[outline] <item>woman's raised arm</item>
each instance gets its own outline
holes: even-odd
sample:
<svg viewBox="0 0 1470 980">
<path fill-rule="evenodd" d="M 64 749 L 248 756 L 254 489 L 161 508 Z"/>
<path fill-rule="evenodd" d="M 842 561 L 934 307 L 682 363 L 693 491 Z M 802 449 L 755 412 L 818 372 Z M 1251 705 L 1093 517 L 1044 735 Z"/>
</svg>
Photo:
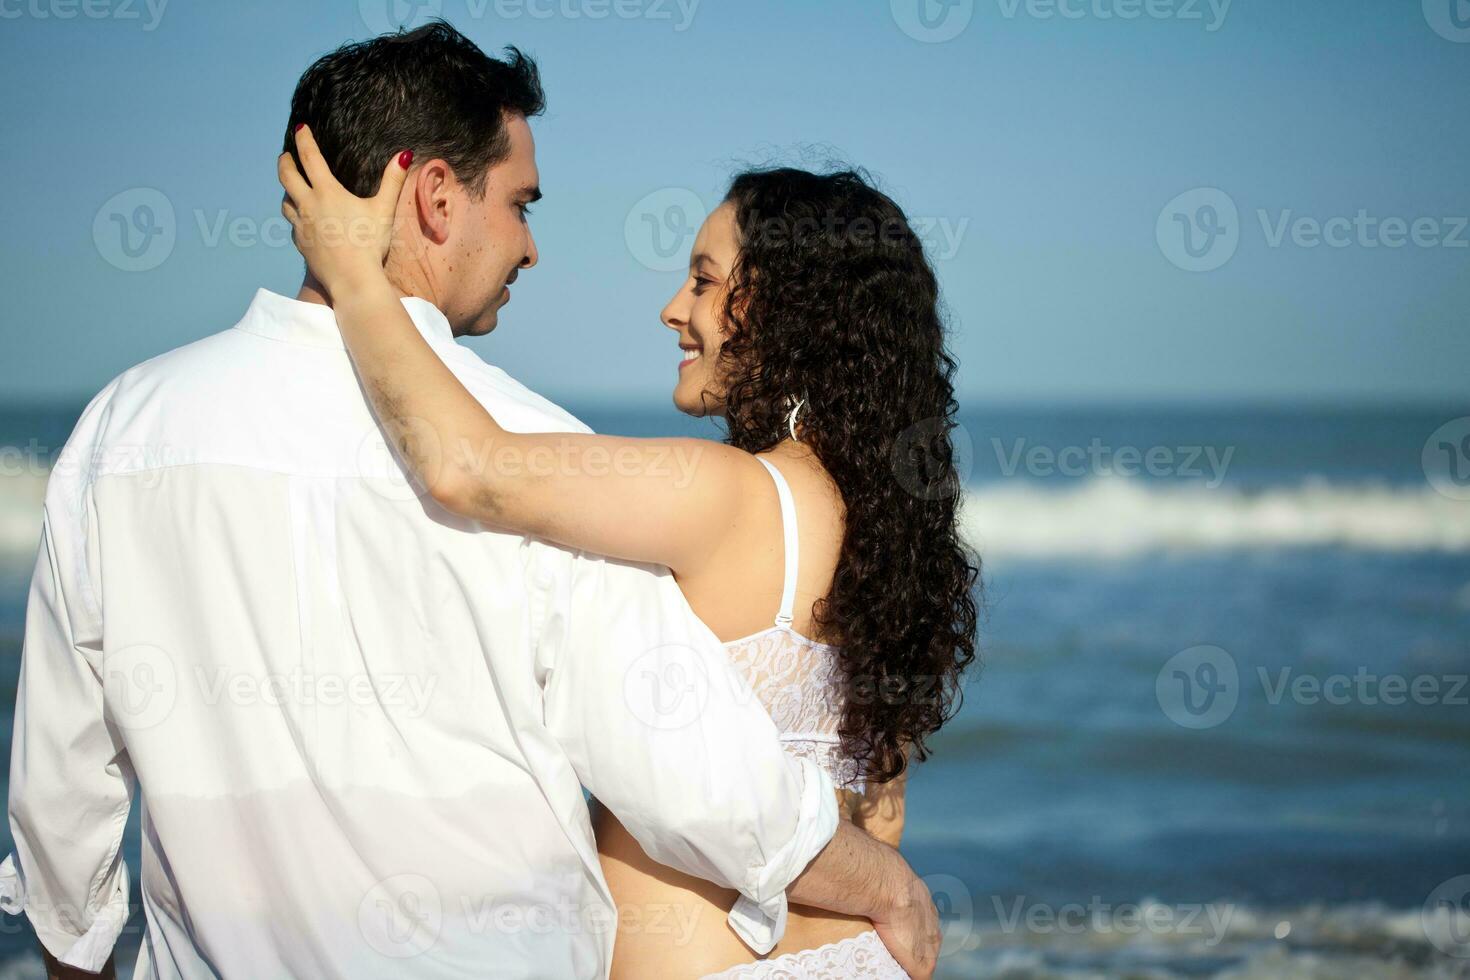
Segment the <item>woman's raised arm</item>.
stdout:
<svg viewBox="0 0 1470 980">
<path fill-rule="evenodd" d="M 290 154 L 282 154 L 277 169 L 287 196 L 281 208 L 314 277 L 328 290 L 342 336 L 378 419 L 393 436 L 396 447 L 432 498 L 450 511 L 488 525 L 619 558 L 660 563 L 677 571 L 692 568 L 720 545 L 745 494 L 745 480 L 765 478 L 750 455 L 723 444 L 693 438 L 641 439 L 573 433 L 518 433 L 505 430 L 467 390 L 418 331 L 383 268 L 411 156 L 401 155 L 389 163 L 376 197 L 360 199 L 336 182 L 307 127 L 296 131 L 296 151 L 311 183 L 301 177 Z"/>
</svg>

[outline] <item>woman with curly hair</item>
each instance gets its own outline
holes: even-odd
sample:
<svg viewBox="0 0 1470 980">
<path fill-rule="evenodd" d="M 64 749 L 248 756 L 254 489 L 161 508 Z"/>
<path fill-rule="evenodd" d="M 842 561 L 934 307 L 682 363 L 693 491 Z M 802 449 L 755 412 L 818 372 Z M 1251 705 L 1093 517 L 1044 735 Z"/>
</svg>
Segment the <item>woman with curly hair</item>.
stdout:
<svg viewBox="0 0 1470 980">
<path fill-rule="evenodd" d="M 399 448 L 430 496 L 446 510 L 484 524 L 617 558 L 668 565 L 695 612 L 724 644 L 775 722 L 789 751 L 812 758 L 832 774 L 846 816 L 895 847 L 903 829 L 906 768 L 958 706 L 961 673 L 975 658 L 977 560 L 960 541 L 955 517 L 961 494 L 950 438 L 956 411 L 935 276 L 902 210 L 857 174 L 774 169 L 741 173 L 697 234 L 686 278 L 660 315 L 683 352 L 672 400 L 686 414 L 723 416 L 728 441 L 517 432 L 504 428 L 466 391 L 422 338 L 394 294 L 363 279 L 384 273 L 360 254 L 351 273 L 351 235 L 311 234 L 301 212 L 325 213 L 304 181 L 287 178 L 288 212 L 313 275 L 333 296 L 376 297 L 335 304 L 338 324 L 380 421 L 403 433 Z M 764 958 L 755 958 L 724 922 L 736 894 L 655 863 L 610 813 L 598 809 L 595 824 L 605 877 L 621 910 L 612 977 L 905 977 L 866 919 L 792 905 L 782 941 Z M 302 165 L 325 168 L 307 140 Z M 370 219 L 374 202 L 363 200 L 356 218 Z"/>
</svg>

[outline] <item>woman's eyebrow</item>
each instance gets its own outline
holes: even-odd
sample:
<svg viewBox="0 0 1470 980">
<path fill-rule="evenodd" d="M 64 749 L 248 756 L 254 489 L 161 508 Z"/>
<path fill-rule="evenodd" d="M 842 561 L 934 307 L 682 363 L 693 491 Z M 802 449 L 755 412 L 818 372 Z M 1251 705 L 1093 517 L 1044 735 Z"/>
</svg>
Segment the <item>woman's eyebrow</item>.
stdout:
<svg viewBox="0 0 1470 980">
<path fill-rule="evenodd" d="M 708 253 L 700 252 L 691 256 L 691 266 L 698 266 L 702 264 L 706 264 L 711 267 L 713 271 L 719 272 L 723 268 Z"/>
</svg>

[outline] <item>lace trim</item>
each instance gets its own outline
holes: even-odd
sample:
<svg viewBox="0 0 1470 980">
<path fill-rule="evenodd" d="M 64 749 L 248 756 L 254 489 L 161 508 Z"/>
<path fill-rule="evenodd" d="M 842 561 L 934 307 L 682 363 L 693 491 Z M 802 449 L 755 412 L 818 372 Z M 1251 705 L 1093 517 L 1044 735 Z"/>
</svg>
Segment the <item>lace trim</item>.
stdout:
<svg viewBox="0 0 1470 980">
<path fill-rule="evenodd" d="M 860 769 L 854 761 L 842 755 L 837 744 L 800 735 L 784 735 L 780 736 L 784 751 L 793 757 L 809 759 L 824 770 L 832 779 L 837 788 L 862 793 L 866 786 Z"/>
<path fill-rule="evenodd" d="M 815 948 L 786 954 L 767 960 L 739 965 L 719 973 L 706 976 L 701 980 L 909 980 L 909 976 L 886 949 L 874 930 Z"/>
<path fill-rule="evenodd" d="M 837 651 L 839 647 L 831 644 L 827 644 L 816 641 L 797 631 L 788 625 L 775 624 L 764 629 L 734 640 L 726 641 L 723 645 L 727 647 L 748 642 L 765 636 L 770 633 L 779 630 L 791 635 L 806 646 L 827 650 Z"/>
<path fill-rule="evenodd" d="M 782 732 L 836 733 L 841 717 L 842 695 L 835 656 L 818 652 L 802 644 L 789 642 L 786 631 L 773 630 L 750 641 L 727 645 L 727 651 L 732 660 L 741 670 Z"/>
<path fill-rule="evenodd" d="M 749 637 L 724 644 L 733 663 L 740 669 L 777 727 L 788 753 L 813 760 L 825 770 L 839 788 L 863 791 L 860 768 L 840 753 L 838 733 L 844 701 L 836 647 L 817 643 L 786 627 L 774 626 Z"/>
</svg>

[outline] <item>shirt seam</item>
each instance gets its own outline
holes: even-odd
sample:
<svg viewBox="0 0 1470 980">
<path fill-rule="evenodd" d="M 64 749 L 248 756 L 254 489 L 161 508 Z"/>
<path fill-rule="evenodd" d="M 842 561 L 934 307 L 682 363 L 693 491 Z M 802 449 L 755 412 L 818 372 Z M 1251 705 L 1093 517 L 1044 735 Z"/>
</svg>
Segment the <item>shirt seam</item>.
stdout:
<svg viewBox="0 0 1470 980">
<path fill-rule="evenodd" d="M 112 843 L 106 856 L 88 889 L 90 912 L 94 915 L 107 903 L 98 901 L 101 894 L 101 888 L 106 880 L 114 862 L 120 852 L 122 840 L 125 832 L 126 820 L 132 804 L 132 793 L 130 788 L 122 803 L 115 807 L 112 819 L 114 830 L 112 837 Z"/>
</svg>

